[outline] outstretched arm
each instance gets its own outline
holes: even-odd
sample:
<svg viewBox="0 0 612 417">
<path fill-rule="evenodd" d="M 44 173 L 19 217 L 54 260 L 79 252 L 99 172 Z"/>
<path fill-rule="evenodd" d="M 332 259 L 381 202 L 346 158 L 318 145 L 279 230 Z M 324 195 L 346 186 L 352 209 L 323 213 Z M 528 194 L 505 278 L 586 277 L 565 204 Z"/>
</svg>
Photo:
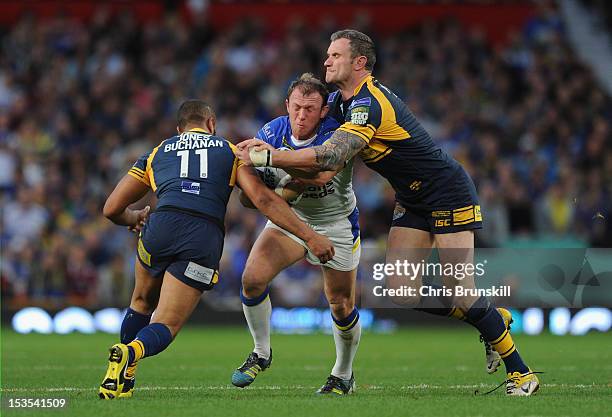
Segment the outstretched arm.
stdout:
<svg viewBox="0 0 612 417">
<path fill-rule="evenodd" d="M 238 156 L 246 162 L 256 166 L 272 166 L 284 168 L 313 169 L 317 171 L 336 171 L 342 168 L 346 162 L 351 159 L 361 150 L 366 146 L 366 142 L 359 136 L 342 130 L 337 130 L 328 141 L 321 145 L 305 149 L 294 151 L 272 151 L 268 149 L 260 150 L 256 148 L 251 148 L 248 152 L 244 152 Z"/>
</svg>

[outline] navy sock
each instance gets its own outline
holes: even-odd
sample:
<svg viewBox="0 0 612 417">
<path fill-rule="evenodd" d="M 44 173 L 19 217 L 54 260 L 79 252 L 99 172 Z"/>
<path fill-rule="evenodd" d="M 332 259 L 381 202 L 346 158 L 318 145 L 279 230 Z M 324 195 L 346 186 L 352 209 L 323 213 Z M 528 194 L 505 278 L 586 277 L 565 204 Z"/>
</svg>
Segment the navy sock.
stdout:
<svg viewBox="0 0 612 417">
<path fill-rule="evenodd" d="M 240 298 L 243 304 L 249 307 L 255 306 L 259 304 L 263 301 L 264 301 L 270 291 L 270 286 L 267 286 L 263 293 L 258 296 L 251 298 L 249 298 L 244 295 L 242 287 L 241 286 L 240 293 Z"/>
<path fill-rule="evenodd" d="M 502 317 L 499 312 L 495 309 L 485 297 L 480 297 L 466 313 L 467 321 L 479 330 L 481 334 L 492 346 L 500 355 L 504 362 L 508 374 L 517 371 L 523 373 L 528 372 L 528 368 L 523 361 L 518 351 L 515 346 L 511 336 L 505 325 Z"/>
<path fill-rule="evenodd" d="M 342 319 L 337 319 L 333 314 L 331 315 L 334 322 L 338 329 L 343 331 L 347 331 L 353 328 L 359 320 L 359 313 L 356 307 L 355 307 L 348 316 Z"/>
<path fill-rule="evenodd" d="M 125 316 L 123 320 L 121 325 L 120 336 L 120 340 L 122 344 L 127 344 L 136 338 L 137 333 L 143 328 L 149 324 L 151 317 L 151 315 L 142 314 L 130 308 L 128 308 Z"/>
<path fill-rule="evenodd" d="M 153 323 L 140 330 L 136 336 L 135 340 L 128 344 L 129 356 L 129 363 L 140 360 L 141 358 L 153 356 L 163 351 L 169 346 L 173 339 L 170 329 L 166 325 L 159 323 Z"/>
</svg>

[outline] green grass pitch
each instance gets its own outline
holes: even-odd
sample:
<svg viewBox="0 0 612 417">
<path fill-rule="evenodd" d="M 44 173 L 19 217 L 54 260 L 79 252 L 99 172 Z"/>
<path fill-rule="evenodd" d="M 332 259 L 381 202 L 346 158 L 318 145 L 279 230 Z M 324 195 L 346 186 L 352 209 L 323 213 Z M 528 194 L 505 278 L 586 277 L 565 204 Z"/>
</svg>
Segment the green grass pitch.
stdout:
<svg viewBox="0 0 612 417">
<path fill-rule="evenodd" d="M 252 347 L 247 328 L 186 328 L 166 352 L 142 362 L 137 377 L 137 389 L 132 399 L 105 401 L 97 399 L 97 387 L 106 369 L 107 348 L 115 342 L 116 336 L 103 334 L 54 336 L 36 335 L 18 335 L 6 330 L 2 332 L 2 416 L 107 416 L 120 417 L 143 416 L 399 416 L 404 415 L 427 416 L 612 416 L 612 334 L 590 334 L 584 337 L 532 336 L 518 335 L 514 337 L 523 356 L 534 369 L 543 371 L 540 391 L 532 398 L 506 398 L 503 388 L 487 396 L 473 396 L 474 389 L 488 390 L 501 382 L 505 376 L 501 370 L 492 376 L 485 373 L 484 354 L 476 332 L 469 328 L 459 326 L 455 329 L 409 328 L 388 335 L 364 333 L 355 365 L 358 392 L 348 397 L 319 397 L 313 393 L 326 379 L 335 358 L 331 335 L 273 335 L 274 362 L 269 370 L 261 374 L 251 388 L 239 389 L 230 385 L 231 371 L 240 365 Z M 16 410 L 7 407 L 8 398 L 53 398 L 66 397 L 69 402 L 65 410 Z"/>
</svg>

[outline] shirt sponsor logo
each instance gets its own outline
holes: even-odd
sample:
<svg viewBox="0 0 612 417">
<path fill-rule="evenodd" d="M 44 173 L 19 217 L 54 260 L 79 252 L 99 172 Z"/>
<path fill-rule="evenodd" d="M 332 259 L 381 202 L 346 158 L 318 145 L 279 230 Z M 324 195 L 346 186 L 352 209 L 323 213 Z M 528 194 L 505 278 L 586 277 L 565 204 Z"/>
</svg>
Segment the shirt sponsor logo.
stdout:
<svg viewBox="0 0 612 417">
<path fill-rule="evenodd" d="M 263 127 L 262 130 L 267 139 L 271 139 L 275 136 L 274 135 L 271 128 L 270 123 L 266 123 Z"/>
<path fill-rule="evenodd" d="M 333 184 L 333 180 L 327 183 L 323 186 L 307 186 L 302 196 L 304 198 L 323 198 L 329 195 L 335 194 L 336 191 Z"/>
<path fill-rule="evenodd" d="M 181 191 L 187 193 L 199 195 L 200 193 L 200 183 L 196 182 L 188 181 L 182 181 L 181 184 Z"/>
<path fill-rule="evenodd" d="M 357 125 L 364 125 L 367 123 L 369 115 L 369 107 L 356 107 L 352 109 L 351 114 L 351 123 Z"/>
</svg>

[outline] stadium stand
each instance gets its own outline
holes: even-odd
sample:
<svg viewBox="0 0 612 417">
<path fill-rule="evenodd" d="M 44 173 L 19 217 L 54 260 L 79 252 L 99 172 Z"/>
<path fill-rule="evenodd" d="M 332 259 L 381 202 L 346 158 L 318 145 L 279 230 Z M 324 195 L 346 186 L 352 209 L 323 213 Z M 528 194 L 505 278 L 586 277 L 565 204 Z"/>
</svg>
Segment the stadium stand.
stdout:
<svg viewBox="0 0 612 417">
<path fill-rule="evenodd" d="M 173 133 L 175 107 L 183 98 L 196 97 L 209 101 L 219 114 L 218 133 L 236 142 L 251 137 L 265 121 L 284 113 L 285 88 L 304 70 L 322 74 L 322 55 L 334 24 L 323 15 L 313 35 L 303 36 L 305 29 L 300 21 L 290 22 L 281 36 L 270 36 L 260 20 L 245 20 L 220 33 L 201 21 L 187 26 L 178 12 L 165 14 L 160 21 L 141 22 L 129 13 L 114 14 L 100 7 L 87 24 L 62 14 L 44 20 L 28 13 L 0 33 L 0 166 L 2 270 L 2 302 L 10 306 L 39 305 L 50 307 L 127 305 L 131 288 L 135 237 L 110 223 L 100 213 L 110 189 L 139 155 Z M 611 247 L 612 237 L 609 215 L 612 186 L 612 100 L 597 84 L 589 68 L 580 62 L 566 41 L 563 22 L 554 6 L 537 8 L 531 18 L 502 45 L 492 45 L 483 32 L 450 19 L 423 22 L 395 33 L 382 35 L 369 26 L 367 15 L 353 24 L 376 37 L 379 60 L 374 75 L 403 97 L 433 136 L 463 164 L 478 185 L 486 226 L 478 238 L 479 246 L 498 247 L 518 239 L 569 239 L 595 247 Z M 241 273 L 250 248 L 263 224 L 263 217 L 232 200 L 228 209 L 225 252 L 221 269 L 222 283 L 211 301 L 218 308 L 229 308 L 237 297 Z M 357 163 L 354 184 L 360 210 L 363 245 L 384 243 L 393 210 L 393 192 L 381 177 Z M 294 306 L 322 302 L 318 271 L 303 263 L 275 281 L 280 301 Z"/>
</svg>

